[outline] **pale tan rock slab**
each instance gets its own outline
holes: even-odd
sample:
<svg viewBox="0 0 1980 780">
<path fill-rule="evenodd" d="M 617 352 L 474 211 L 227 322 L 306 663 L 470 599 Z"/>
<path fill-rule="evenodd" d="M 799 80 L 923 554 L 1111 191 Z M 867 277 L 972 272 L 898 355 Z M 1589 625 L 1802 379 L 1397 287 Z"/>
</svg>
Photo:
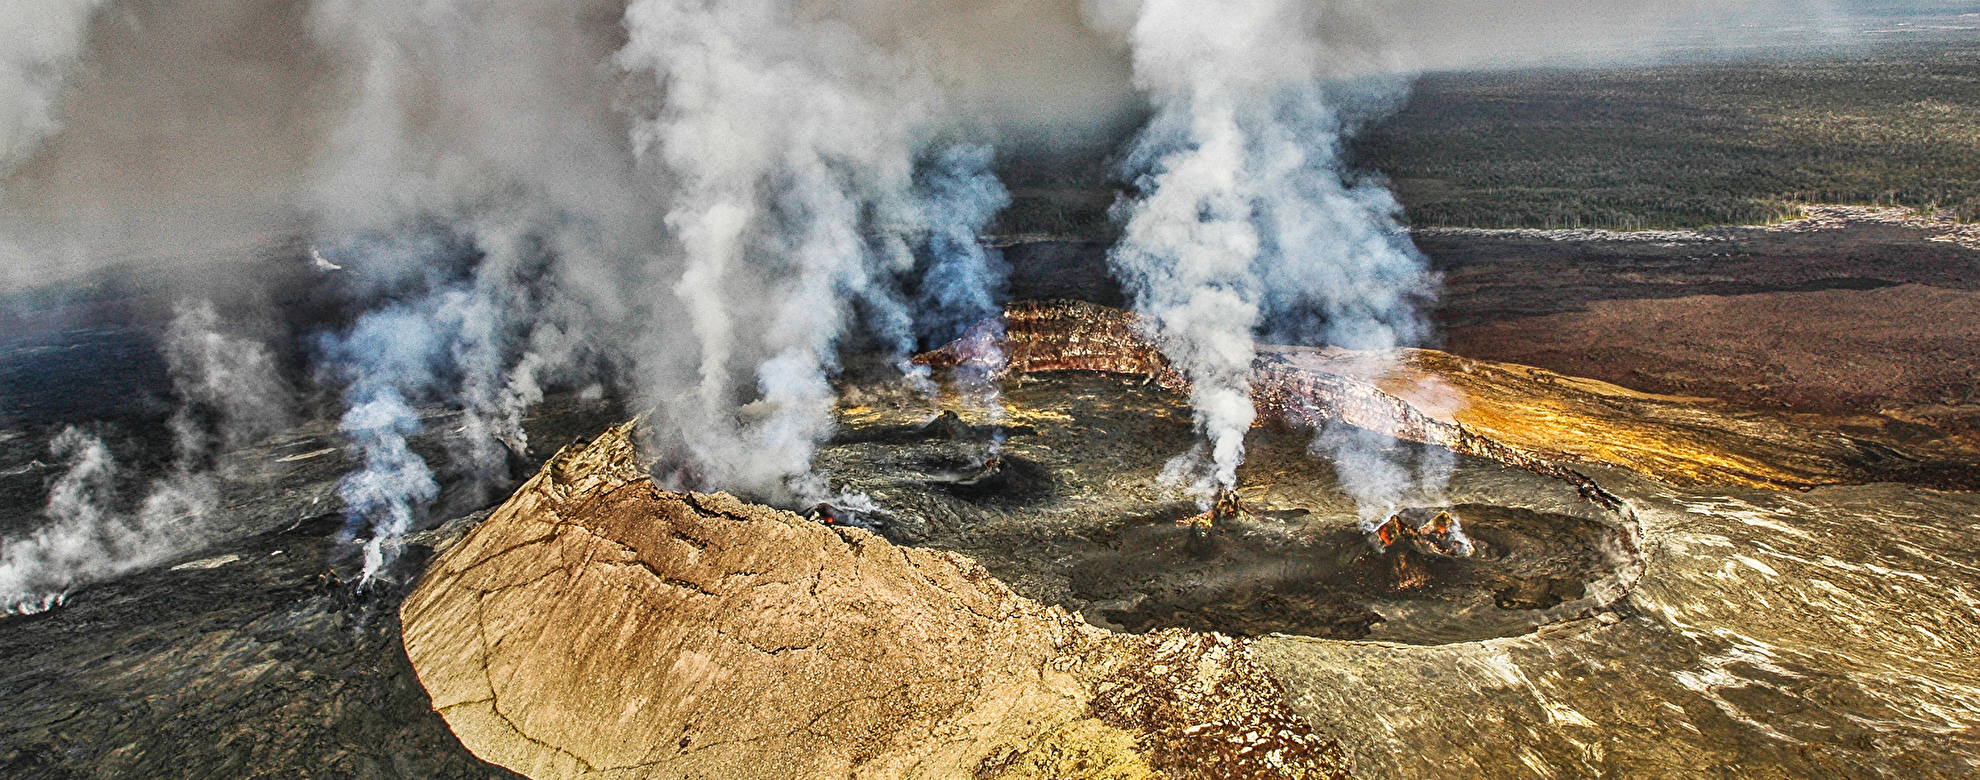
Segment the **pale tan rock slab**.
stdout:
<svg viewBox="0 0 1980 780">
<path fill-rule="evenodd" d="M 1015 594 L 963 555 L 898 547 L 863 531 L 829 527 L 727 496 L 662 491 L 638 465 L 630 423 L 559 455 L 467 537 L 441 554 L 401 610 L 406 650 L 437 711 L 476 756 L 540 780 L 555 778 L 1346 778 L 1343 752 L 1288 709 L 1284 691 L 1239 639 L 1174 631 L 1144 636 L 1115 635 Z"/>
</svg>

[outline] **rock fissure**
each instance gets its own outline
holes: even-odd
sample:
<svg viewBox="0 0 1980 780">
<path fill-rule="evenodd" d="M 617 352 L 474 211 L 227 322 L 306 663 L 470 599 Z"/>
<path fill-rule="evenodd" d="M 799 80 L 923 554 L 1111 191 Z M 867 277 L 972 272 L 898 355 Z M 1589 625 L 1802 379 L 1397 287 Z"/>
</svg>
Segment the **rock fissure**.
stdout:
<svg viewBox="0 0 1980 780">
<path fill-rule="evenodd" d="M 721 594 L 713 590 L 691 581 L 677 577 L 668 576 L 647 561 L 637 559 L 626 565 L 635 565 L 650 573 L 659 582 L 677 588 L 693 592 L 702 596 L 715 597 Z"/>
<path fill-rule="evenodd" d="M 507 546 L 489 553 L 484 557 L 462 571 L 469 571 L 497 560 L 508 554 L 533 546 L 546 544 L 554 540 L 562 531 L 563 527 L 571 524 L 559 522 L 554 524 L 551 531 L 539 537 L 524 540 Z"/>
<path fill-rule="evenodd" d="M 751 640 L 734 634 L 724 629 L 718 627 L 714 629 L 716 635 L 723 638 L 749 648 L 764 655 L 777 656 L 789 653 L 805 651 L 815 651 L 820 649 L 816 642 L 804 644 L 780 645 L 765 647 Z"/>
<path fill-rule="evenodd" d="M 702 515 L 720 517 L 743 523 L 751 523 L 757 519 L 722 508 L 709 507 L 706 495 L 688 492 L 662 494 L 682 501 Z"/>
<path fill-rule="evenodd" d="M 471 704 L 486 703 L 489 711 L 508 731 L 531 744 L 569 758 L 590 772 L 595 770 L 592 764 L 574 752 L 531 735 L 503 710 L 495 681 L 487 662 L 488 654 L 495 645 L 491 643 L 486 631 L 485 600 L 478 596 L 474 599 L 475 605 L 473 624 L 481 651 L 476 657 L 479 676 L 484 687 L 488 690 L 490 695 L 481 699 L 459 703 L 442 710 L 443 717 L 450 711 L 454 711 Z"/>
<path fill-rule="evenodd" d="M 582 757 L 570 750 L 538 738 L 523 730 L 501 707 L 498 697 L 488 700 L 491 712 L 518 737 L 538 747 L 569 758 L 577 763 L 587 774 L 599 771 L 596 767 Z"/>
<path fill-rule="evenodd" d="M 561 576 L 568 576 L 571 572 L 581 567 L 575 565 L 562 565 L 554 567 L 550 567 L 539 573 L 527 579 L 505 583 L 499 586 L 490 588 L 478 588 L 471 586 L 465 586 L 482 595 L 495 595 L 510 591 L 527 588 L 552 577 Z"/>
</svg>

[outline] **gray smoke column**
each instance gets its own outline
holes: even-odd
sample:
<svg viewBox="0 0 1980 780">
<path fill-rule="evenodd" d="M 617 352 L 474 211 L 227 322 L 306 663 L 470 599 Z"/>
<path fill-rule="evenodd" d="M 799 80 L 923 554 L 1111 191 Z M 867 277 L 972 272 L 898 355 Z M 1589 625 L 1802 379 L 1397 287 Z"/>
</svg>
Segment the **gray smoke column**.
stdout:
<svg viewBox="0 0 1980 780">
<path fill-rule="evenodd" d="M 1383 186 L 1354 176 L 1341 157 L 1345 119 L 1321 79 L 1328 73 L 1325 8 L 1309 2 L 1149 0 L 1134 6 L 1099 7 L 1102 22 L 1122 25 L 1132 52 L 1136 84 L 1149 95 L 1156 113 L 1127 158 L 1138 198 L 1119 207 L 1127 226 L 1111 259 L 1162 350 L 1191 380 L 1196 425 L 1206 445 L 1171 468 L 1201 496 L 1234 486 L 1254 412 L 1249 392 L 1255 340 L 1267 325 L 1277 335 L 1306 336 L 1351 349 L 1384 350 L 1421 343 L 1427 332 L 1418 309 L 1435 291 L 1425 262 L 1398 226 L 1399 207 Z M 1396 465 L 1380 447 L 1333 445 L 1354 435 L 1336 431 L 1320 438 L 1315 446 L 1333 454 L 1346 485 L 1364 505 L 1389 503 L 1390 496 L 1364 487 L 1387 483 Z"/>
<path fill-rule="evenodd" d="M 430 300 L 431 318 L 448 334 L 446 358 L 458 377 L 454 400 L 461 410 L 460 438 L 450 439 L 453 460 L 462 465 L 477 504 L 486 500 L 492 490 L 508 487 L 507 461 L 511 448 L 518 452 L 526 445 L 521 418 L 528 398 L 540 393 L 534 379 L 535 362 L 519 361 L 511 366 L 508 318 L 513 307 L 502 300 L 505 287 L 483 283 L 469 289 L 446 292 Z"/>
<path fill-rule="evenodd" d="M 640 357 L 643 390 L 660 408 L 670 445 L 687 451 L 695 480 L 779 502 L 825 498 L 829 487 L 810 467 L 815 447 L 831 430 L 838 342 L 857 323 L 896 352 L 911 339 L 914 322 L 894 280 L 914 267 L 911 237 L 925 231 L 950 250 L 1001 205 L 1001 188 L 982 185 L 982 160 L 965 152 L 936 161 L 959 174 L 938 174 L 926 208 L 916 200 L 914 160 L 942 127 L 940 91 L 919 56 L 930 48 L 891 22 L 913 18 L 913 9 L 882 2 L 826 5 L 765 0 L 709 4 L 687 0 L 637 0 L 626 11 L 627 43 L 617 59 L 628 71 L 652 76 L 662 98 L 632 129 L 641 162 L 659 184 L 673 246 L 647 265 L 657 312 Z M 951 253 L 938 263 L 951 278 L 977 259 Z M 957 199 L 981 194 L 990 204 L 962 206 Z"/>
<path fill-rule="evenodd" d="M 0 540 L 0 608 L 17 613 L 39 612 L 60 604 L 73 586 L 120 572 L 125 562 L 136 560 L 142 566 L 144 545 L 132 543 L 133 532 L 115 512 L 116 463 L 101 439 L 72 427 L 65 430 L 50 443 L 50 454 L 67 462 L 65 473 L 53 484 L 44 514 L 48 523 L 27 538 Z"/>
<path fill-rule="evenodd" d="M 169 473 L 154 480 L 134 511 L 125 511 L 117 498 L 118 466 L 100 438 L 71 426 L 50 442 L 51 454 L 68 462 L 66 471 L 52 486 L 45 512 L 47 523 L 26 539 L 0 540 L 0 611 L 32 612 L 58 605 L 76 586 L 150 565 L 193 549 L 208 539 L 209 521 L 219 504 L 219 485 L 212 458 L 285 427 L 292 416 L 287 388 L 277 373 L 272 355 L 263 343 L 228 332 L 209 303 L 181 303 L 161 345 L 182 406 L 169 423 L 174 434 L 175 458 Z"/>
<path fill-rule="evenodd" d="M 210 301 L 181 301 L 175 308 L 175 316 L 166 332 L 162 350 L 182 405 L 170 422 L 180 463 L 197 466 L 214 454 L 243 447 L 290 426 L 295 418 L 290 390 L 281 379 L 272 354 L 265 344 L 228 331 Z M 196 421 L 195 409 L 209 410 L 209 418 L 218 422 L 212 428 Z"/>
</svg>

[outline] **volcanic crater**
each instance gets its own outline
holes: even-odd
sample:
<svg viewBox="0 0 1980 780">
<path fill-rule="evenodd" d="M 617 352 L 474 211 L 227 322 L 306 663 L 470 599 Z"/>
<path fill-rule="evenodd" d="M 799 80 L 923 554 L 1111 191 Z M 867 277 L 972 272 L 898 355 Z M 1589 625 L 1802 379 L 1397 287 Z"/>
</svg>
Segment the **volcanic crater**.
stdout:
<svg viewBox="0 0 1980 780">
<path fill-rule="evenodd" d="M 1240 511 L 1204 525 L 1190 521 L 1201 509 L 1163 480 L 1164 467 L 1194 442 L 1186 401 L 1159 386 L 1116 375 L 1071 371 L 1026 375 L 1005 383 L 1000 412 L 1011 425 L 998 426 L 939 409 L 943 399 L 922 400 L 882 385 L 850 388 L 838 438 L 821 452 L 819 461 L 843 486 L 882 507 L 856 520 L 899 544 L 963 552 L 1024 596 L 1063 607 L 1096 626 L 1135 634 L 1172 627 L 1250 637 L 1277 634 L 1438 644 L 1521 634 L 1553 621 L 1599 612 L 1621 592 L 1614 584 L 1636 561 L 1624 539 L 1627 515 L 1580 498 L 1572 485 L 1479 458 L 1464 458 L 1454 471 L 1451 508 L 1476 547 L 1466 558 L 1426 554 L 1404 545 L 1381 549 L 1362 531 L 1354 502 L 1337 484 L 1331 467 L 1306 452 L 1313 433 L 1278 426 L 1256 428 L 1247 439 L 1251 454 L 1240 474 Z"/>
</svg>

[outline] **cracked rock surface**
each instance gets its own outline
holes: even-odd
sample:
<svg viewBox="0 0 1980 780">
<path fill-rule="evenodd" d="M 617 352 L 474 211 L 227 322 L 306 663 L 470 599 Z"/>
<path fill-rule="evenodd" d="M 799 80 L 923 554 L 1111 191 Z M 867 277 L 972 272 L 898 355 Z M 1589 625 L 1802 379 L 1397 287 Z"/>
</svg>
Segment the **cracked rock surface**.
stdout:
<svg viewBox="0 0 1980 780">
<path fill-rule="evenodd" d="M 1130 637 L 1114 634 L 1014 594 L 968 558 L 952 553 L 898 547 L 864 531 L 827 527 L 730 497 L 658 490 L 636 460 L 630 423 L 559 455 L 472 533 L 437 559 L 401 611 L 407 655 L 446 723 L 478 757 L 538 779 L 583 777 L 1339 778 L 1348 776 L 1342 748 L 1293 713 L 1280 684 L 1254 660 L 1249 641 L 1177 630 Z"/>
</svg>

